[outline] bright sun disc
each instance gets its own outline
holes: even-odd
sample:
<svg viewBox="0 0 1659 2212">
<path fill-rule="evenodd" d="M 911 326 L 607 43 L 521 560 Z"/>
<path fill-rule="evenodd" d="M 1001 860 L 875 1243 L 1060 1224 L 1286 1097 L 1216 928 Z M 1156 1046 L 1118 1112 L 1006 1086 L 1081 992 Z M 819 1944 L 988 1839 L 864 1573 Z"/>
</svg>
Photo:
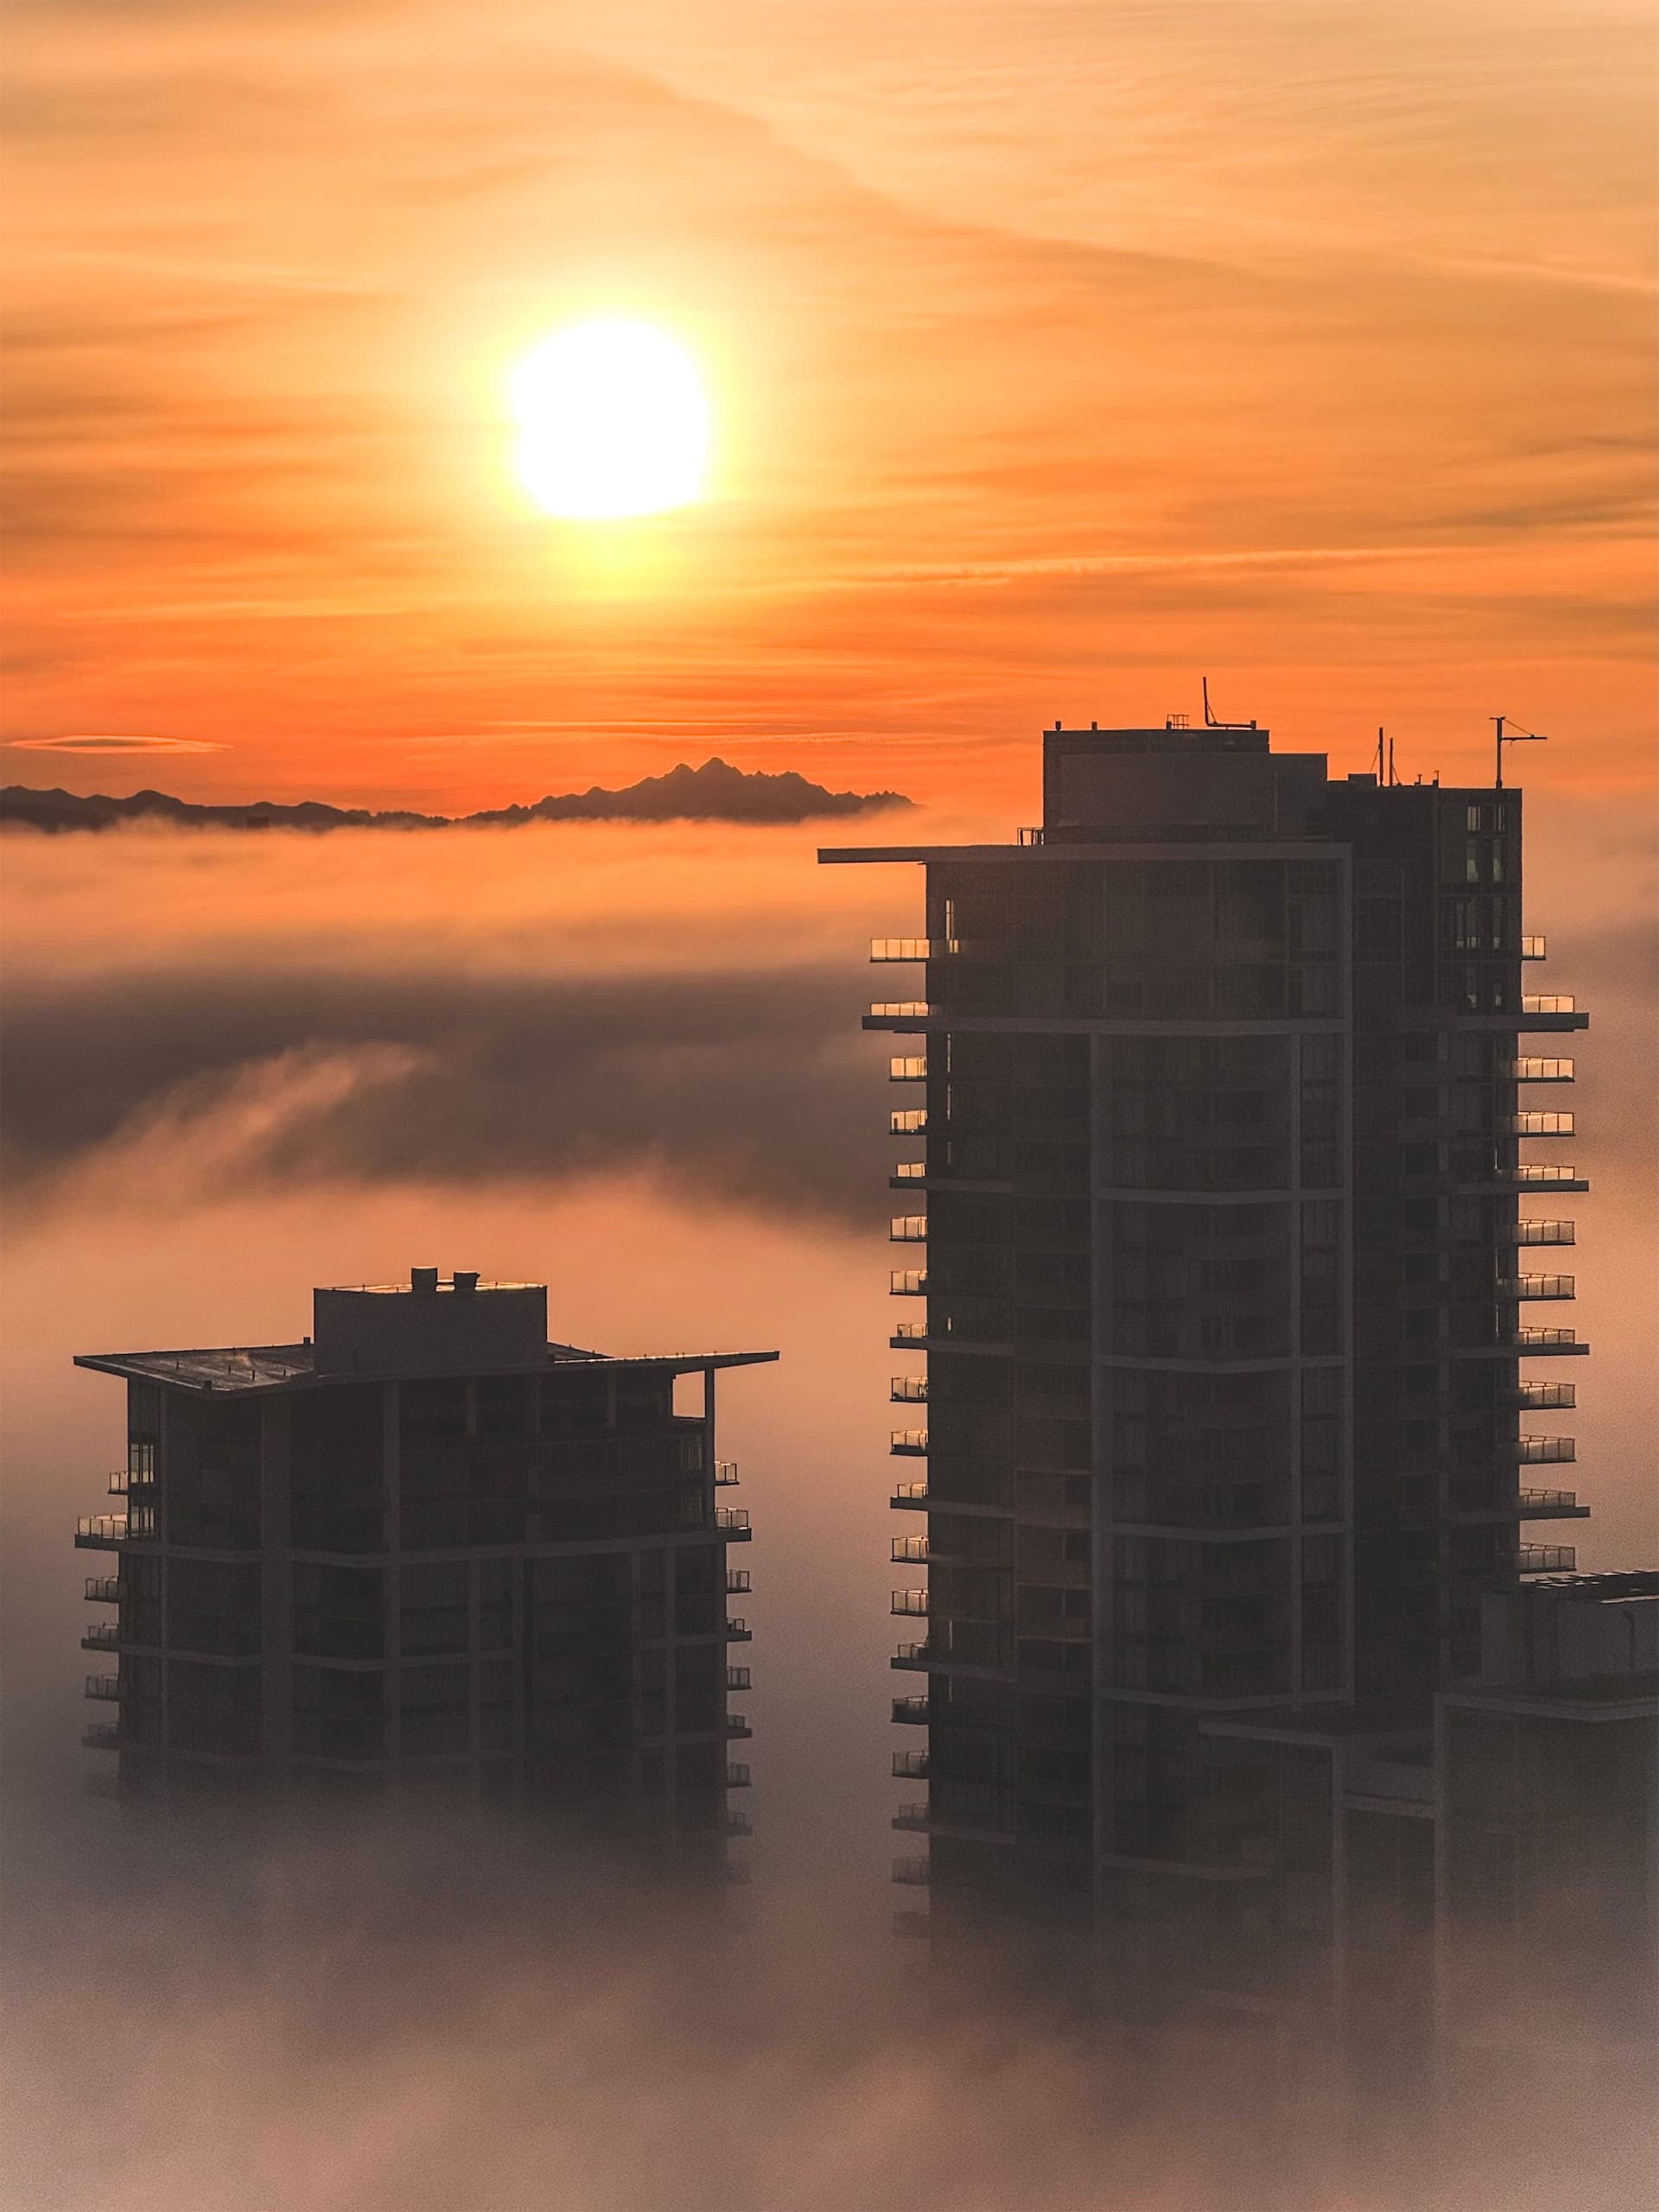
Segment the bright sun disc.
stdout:
<svg viewBox="0 0 1659 2212">
<path fill-rule="evenodd" d="M 518 457 L 518 476 L 532 499 L 550 513 L 569 518 L 613 518 L 659 512 L 694 500 L 701 491 L 709 445 L 709 410 L 696 364 L 677 342 L 650 325 L 612 319 L 576 325 L 543 341 L 519 366 L 512 378 L 512 403 L 521 432 Z"/>
</svg>

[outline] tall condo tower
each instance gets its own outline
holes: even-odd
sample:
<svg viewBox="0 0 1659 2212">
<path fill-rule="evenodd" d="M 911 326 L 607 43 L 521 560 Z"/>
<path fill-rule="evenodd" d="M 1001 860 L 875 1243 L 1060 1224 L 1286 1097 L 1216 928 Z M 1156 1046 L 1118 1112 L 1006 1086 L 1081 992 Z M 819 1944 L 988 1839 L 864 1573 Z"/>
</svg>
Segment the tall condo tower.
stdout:
<svg viewBox="0 0 1659 2212">
<path fill-rule="evenodd" d="M 750 1535 L 748 1514 L 715 1503 L 737 1471 L 716 1456 L 714 1381 L 718 1370 L 775 1359 L 772 1351 L 616 1357 L 548 1341 L 546 1287 L 416 1268 L 407 1284 L 315 1291 L 313 1333 L 297 1344 L 81 1355 L 77 1363 L 127 1382 L 126 1464 L 110 1480 L 125 1510 L 82 1520 L 76 1545 L 110 1555 L 86 1592 L 105 1613 L 82 1641 L 113 1662 L 86 1684 L 99 1720 L 86 1741 L 116 1756 L 122 1796 L 257 1796 L 309 1789 L 367 1800 L 492 1800 L 525 1803 L 582 1825 L 677 1839 L 694 1853 L 742 1825 L 727 1802 L 749 1774 L 729 1753 L 748 1728 L 727 1700 L 748 1677 L 729 1656 L 749 1635 L 728 1599 L 749 1586 L 728 1550 Z"/>
<path fill-rule="evenodd" d="M 896 1822 L 929 1840 L 896 1873 L 929 1891 L 931 1929 L 1012 1919 L 1029 1958 L 1033 1920 L 1075 1929 L 1080 1906 L 1106 1942 L 1190 1947 L 1216 1985 L 1267 1953 L 1331 1960 L 1342 1915 L 1334 1747 L 1429 1740 L 1435 1692 L 1480 1674 L 1482 1598 L 1574 1561 L 1535 1528 L 1584 1511 L 1554 1471 L 1575 1450 L 1553 1415 L 1574 1402 L 1562 1367 L 1586 1349 L 1560 1321 L 1574 1287 L 1558 1263 L 1574 1231 L 1552 1203 L 1585 1184 L 1535 1153 L 1573 1125 L 1554 1104 L 1573 1072 L 1557 1040 L 1586 1021 L 1569 998 L 1523 987 L 1544 942 L 1522 933 L 1521 793 L 1330 778 L 1324 755 L 1274 754 L 1262 728 L 1166 727 L 1046 732 L 1043 823 L 1007 845 L 833 849 L 827 862 L 916 861 L 926 869 L 922 933 L 874 943 L 874 961 L 908 963 L 915 996 L 873 1005 L 865 1026 L 902 1034 L 894 1058 L 896 1300 L 893 1452 L 903 1463 L 893 1610 L 912 1626 L 896 1654 L 897 1774 L 921 1783 Z M 1434 1842 L 1418 1806 L 1387 1835 L 1391 1895 L 1433 1908 Z"/>
</svg>

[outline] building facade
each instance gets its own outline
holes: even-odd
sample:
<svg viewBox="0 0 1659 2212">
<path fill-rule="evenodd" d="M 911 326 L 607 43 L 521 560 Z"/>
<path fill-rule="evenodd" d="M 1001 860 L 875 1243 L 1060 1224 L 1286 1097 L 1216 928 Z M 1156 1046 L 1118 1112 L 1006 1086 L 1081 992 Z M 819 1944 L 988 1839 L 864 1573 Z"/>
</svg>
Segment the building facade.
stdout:
<svg viewBox="0 0 1659 2212">
<path fill-rule="evenodd" d="M 110 1481 L 126 1510 L 81 1521 L 76 1545 L 109 1556 L 86 1591 L 101 1611 L 82 1641 L 114 1663 L 86 1684 L 100 1719 L 86 1740 L 117 1759 L 121 1795 L 172 1798 L 326 1794 L 368 1801 L 483 1801 L 532 1806 L 577 1825 L 712 1843 L 741 1825 L 727 1800 L 749 1777 L 731 1750 L 749 1732 L 727 1696 L 746 1684 L 745 1570 L 728 1564 L 729 1547 L 749 1539 L 748 1515 L 715 1502 L 737 1473 L 716 1457 L 714 1381 L 719 1370 L 776 1358 L 772 1351 L 617 1358 L 547 1340 L 546 1288 L 416 1268 L 408 1284 L 315 1293 L 313 1333 L 297 1344 L 218 1350 L 81 1355 L 77 1362 L 127 1383 L 126 1465 Z"/>
<path fill-rule="evenodd" d="M 1554 1415 L 1573 1407 L 1570 1363 L 1587 1349 L 1560 1319 L 1574 1287 L 1557 1262 L 1574 1230 L 1551 1205 L 1584 1183 L 1536 1147 L 1573 1130 L 1557 1100 L 1573 1073 L 1558 1043 L 1586 1017 L 1523 980 L 1544 944 L 1522 932 L 1521 794 L 1329 776 L 1324 755 L 1276 754 L 1256 728 L 1056 728 L 1044 735 L 1044 823 L 1008 845 L 840 849 L 826 861 L 915 861 L 926 870 L 922 933 L 872 947 L 918 978 L 914 997 L 874 1004 L 865 1026 L 895 1033 L 896 1218 L 894 1348 L 926 1360 L 893 1380 L 893 1453 L 917 1465 L 893 1498 L 907 1527 L 893 1558 L 917 1569 L 892 1602 L 914 1630 L 893 1662 L 914 1684 L 894 1700 L 898 1774 L 926 1785 L 897 1815 L 928 1845 L 896 1871 L 928 1891 L 931 1926 L 1090 1923 L 1103 1953 L 1128 1969 L 1185 1953 L 1222 1993 L 1272 1974 L 1330 2001 L 1341 1901 L 1327 1751 L 1309 1733 L 1379 1748 L 1431 1732 L 1435 1693 L 1480 1675 L 1482 1602 L 1574 1562 L 1551 1525 L 1585 1510 L 1551 1471 L 1575 1456 Z M 1433 1839 L 1418 1872 L 1433 1894 Z"/>
</svg>

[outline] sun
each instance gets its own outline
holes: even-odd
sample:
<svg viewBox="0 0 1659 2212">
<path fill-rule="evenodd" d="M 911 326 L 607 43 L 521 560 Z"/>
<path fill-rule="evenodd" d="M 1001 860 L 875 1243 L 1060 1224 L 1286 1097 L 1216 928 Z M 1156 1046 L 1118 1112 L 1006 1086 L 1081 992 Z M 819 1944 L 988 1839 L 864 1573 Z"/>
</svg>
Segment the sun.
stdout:
<svg viewBox="0 0 1659 2212">
<path fill-rule="evenodd" d="M 518 365 L 511 380 L 512 405 L 520 428 L 517 471 L 528 494 L 547 512 L 567 518 L 603 519 L 648 514 L 685 505 L 701 494 L 710 442 L 710 412 L 696 364 L 677 341 L 649 323 L 603 319 L 575 325 L 545 340 Z"/>
</svg>

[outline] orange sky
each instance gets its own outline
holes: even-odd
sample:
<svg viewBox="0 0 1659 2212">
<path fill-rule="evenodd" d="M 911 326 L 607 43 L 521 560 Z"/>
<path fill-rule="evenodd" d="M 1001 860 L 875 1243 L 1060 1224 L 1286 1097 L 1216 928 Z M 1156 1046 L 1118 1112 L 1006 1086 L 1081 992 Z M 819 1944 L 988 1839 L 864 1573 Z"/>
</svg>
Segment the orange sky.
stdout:
<svg viewBox="0 0 1659 2212">
<path fill-rule="evenodd" d="M 1636 0 L 767 0 L 468 6 L 457 0 L 18 0 L 10 15 L 9 737 L 172 736 L 225 749 L 121 756 L 8 749 L 9 781 L 463 808 L 631 776 L 717 750 L 748 766 L 798 765 L 825 781 L 1000 804 L 1029 790 L 1034 731 L 1052 718 L 1135 721 L 1192 707 L 1205 670 L 1223 706 L 1357 766 L 1385 721 L 1406 772 L 1488 773 L 1487 715 L 1501 709 L 1554 734 L 1550 780 L 1604 789 L 1639 780 L 1649 762 L 1650 34 Z M 540 334 L 589 312 L 659 321 L 702 360 L 717 409 L 715 478 L 704 504 L 644 524 L 558 524 L 531 511 L 513 478 L 505 373 Z"/>
</svg>

